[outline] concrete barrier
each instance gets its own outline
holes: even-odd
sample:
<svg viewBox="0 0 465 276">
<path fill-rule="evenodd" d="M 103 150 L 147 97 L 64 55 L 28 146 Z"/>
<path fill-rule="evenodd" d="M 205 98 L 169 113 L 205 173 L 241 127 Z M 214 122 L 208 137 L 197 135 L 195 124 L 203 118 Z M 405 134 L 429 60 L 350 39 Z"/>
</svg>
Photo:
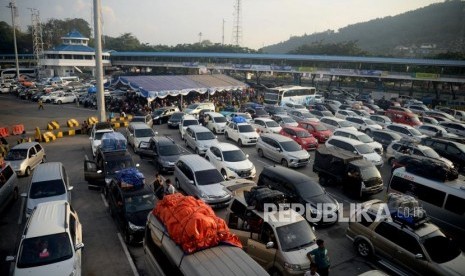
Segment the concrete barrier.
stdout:
<svg viewBox="0 0 465 276">
<path fill-rule="evenodd" d="M 0 136 L 4 137 L 8 137 L 10 135 L 8 127 L 1 127 L 0 130 Z"/>
<path fill-rule="evenodd" d="M 77 134 L 81 134 L 81 129 L 71 129 L 67 131 L 59 131 L 56 136 L 57 138 L 61 138 L 65 136 L 73 136 Z"/>
<path fill-rule="evenodd" d="M 48 143 L 49 142 L 54 141 L 56 140 L 56 136 L 53 132 L 49 131 L 48 131 L 42 134 L 42 142 Z"/>
<path fill-rule="evenodd" d="M 60 126 L 57 121 L 52 121 L 48 123 L 47 126 L 47 130 L 52 130 L 61 128 L 60 127 Z"/>
<path fill-rule="evenodd" d="M 17 125 L 13 125 L 12 128 L 12 134 L 15 135 L 19 135 L 23 133 L 25 129 L 23 124 L 19 124 Z"/>
<path fill-rule="evenodd" d="M 75 119 L 69 119 L 67 122 L 67 126 L 70 127 L 77 127 L 79 126 L 79 122 Z"/>
<path fill-rule="evenodd" d="M 95 117 L 89 117 L 87 120 L 88 124 L 91 125 L 92 125 L 98 122 L 98 119 Z"/>
</svg>

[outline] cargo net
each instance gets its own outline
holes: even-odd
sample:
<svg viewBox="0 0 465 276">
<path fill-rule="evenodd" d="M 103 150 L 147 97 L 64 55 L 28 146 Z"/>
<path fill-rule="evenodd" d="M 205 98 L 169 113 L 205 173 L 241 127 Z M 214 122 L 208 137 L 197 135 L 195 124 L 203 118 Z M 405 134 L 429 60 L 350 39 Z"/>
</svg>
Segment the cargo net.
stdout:
<svg viewBox="0 0 465 276">
<path fill-rule="evenodd" d="M 102 137 L 101 142 L 100 148 L 105 152 L 118 151 L 125 151 L 127 148 L 127 141 L 125 137 L 120 133 L 118 132 L 107 132 L 109 133 L 104 133 Z"/>
<path fill-rule="evenodd" d="M 425 160 L 411 159 L 406 165 L 406 171 L 419 176 L 433 180 L 442 182 L 451 181 L 457 179 L 459 174 L 455 168 L 450 167 L 444 163 L 440 162 L 432 162 L 429 160 Z"/>
<path fill-rule="evenodd" d="M 224 220 L 216 216 L 214 212 L 210 206 L 201 200 L 198 200 L 191 196 L 185 196 L 179 193 L 170 195 L 166 195 L 163 199 L 158 202 L 153 211 L 153 213 L 165 226 L 171 239 L 180 246 L 185 253 L 190 254 L 198 251 L 216 246 L 220 244 L 226 244 L 242 248 L 242 244 L 236 235 L 232 234 Z"/>
<path fill-rule="evenodd" d="M 143 174 L 138 170 L 135 168 L 127 168 L 129 169 L 124 169 L 119 171 L 116 175 L 115 177 L 119 184 L 122 189 L 129 189 L 127 190 L 135 189 L 139 189 L 143 187 L 145 183 L 145 178 Z"/>
<path fill-rule="evenodd" d="M 279 205 L 287 203 L 287 199 L 283 193 L 279 191 L 270 189 L 270 188 L 263 186 L 256 186 L 252 187 L 250 191 L 244 191 L 244 197 L 248 206 L 253 208 L 259 211 L 264 211 L 265 207 L 265 204 L 273 204 L 279 207 Z"/>
<path fill-rule="evenodd" d="M 399 224 L 406 225 L 414 229 L 418 228 L 426 222 L 429 221 L 425 210 L 420 206 L 418 202 L 414 197 L 407 195 L 403 195 L 394 193 L 390 193 L 388 196 L 387 203 L 392 219 Z"/>
</svg>

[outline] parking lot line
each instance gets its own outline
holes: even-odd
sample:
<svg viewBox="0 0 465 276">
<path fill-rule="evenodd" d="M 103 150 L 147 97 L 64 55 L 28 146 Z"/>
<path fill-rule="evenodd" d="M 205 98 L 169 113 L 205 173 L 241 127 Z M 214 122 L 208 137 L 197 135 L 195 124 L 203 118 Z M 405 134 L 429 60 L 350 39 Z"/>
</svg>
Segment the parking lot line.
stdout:
<svg viewBox="0 0 465 276">
<path fill-rule="evenodd" d="M 21 197 L 21 203 L 20 212 L 18 220 L 18 225 L 21 225 L 23 218 L 24 211 L 26 199 L 23 197 Z"/>
<path fill-rule="evenodd" d="M 109 206 L 103 194 L 104 193 L 100 193 L 102 200 L 106 208 L 107 207 L 108 209 Z"/>
<path fill-rule="evenodd" d="M 135 276 L 139 276 L 139 274 L 133 261 L 131 257 L 127 247 L 120 233 L 118 231 L 117 236 L 118 234 L 118 238 L 123 248 L 123 250 L 127 258 L 134 275 Z"/>
</svg>

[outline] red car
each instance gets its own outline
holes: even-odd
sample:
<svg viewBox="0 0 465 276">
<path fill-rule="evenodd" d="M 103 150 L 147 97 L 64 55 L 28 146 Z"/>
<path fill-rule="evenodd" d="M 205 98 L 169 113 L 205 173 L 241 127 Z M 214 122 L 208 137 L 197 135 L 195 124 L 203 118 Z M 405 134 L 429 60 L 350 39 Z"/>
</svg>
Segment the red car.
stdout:
<svg viewBox="0 0 465 276">
<path fill-rule="evenodd" d="M 319 145 L 318 140 L 313 137 L 309 132 L 302 128 L 289 126 L 283 126 L 281 131 L 280 132 L 281 135 L 289 137 L 296 141 L 304 150 L 315 150 L 317 149 Z"/>
<path fill-rule="evenodd" d="M 298 127 L 300 127 L 304 129 L 314 136 L 320 143 L 324 143 L 332 136 L 332 132 L 329 130 L 323 125 L 318 122 L 312 121 L 302 121 L 298 123 Z"/>
</svg>

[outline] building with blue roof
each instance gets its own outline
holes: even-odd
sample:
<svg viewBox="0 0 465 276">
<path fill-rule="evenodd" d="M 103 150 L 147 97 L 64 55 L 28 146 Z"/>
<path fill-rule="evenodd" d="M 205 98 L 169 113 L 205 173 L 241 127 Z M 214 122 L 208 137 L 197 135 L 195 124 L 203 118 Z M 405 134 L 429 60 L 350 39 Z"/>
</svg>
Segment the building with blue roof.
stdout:
<svg viewBox="0 0 465 276">
<path fill-rule="evenodd" d="M 78 30 L 73 30 L 61 38 L 62 42 L 63 43 L 48 50 L 44 51 L 44 58 L 40 61 L 45 70 L 47 76 L 58 76 L 62 77 L 75 75 L 84 71 L 89 72 L 94 76 L 95 70 L 95 49 L 88 46 L 89 38 L 85 37 Z M 110 58 L 110 54 L 107 50 L 102 53 L 102 62 L 104 67 L 111 66 Z"/>
</svg>

